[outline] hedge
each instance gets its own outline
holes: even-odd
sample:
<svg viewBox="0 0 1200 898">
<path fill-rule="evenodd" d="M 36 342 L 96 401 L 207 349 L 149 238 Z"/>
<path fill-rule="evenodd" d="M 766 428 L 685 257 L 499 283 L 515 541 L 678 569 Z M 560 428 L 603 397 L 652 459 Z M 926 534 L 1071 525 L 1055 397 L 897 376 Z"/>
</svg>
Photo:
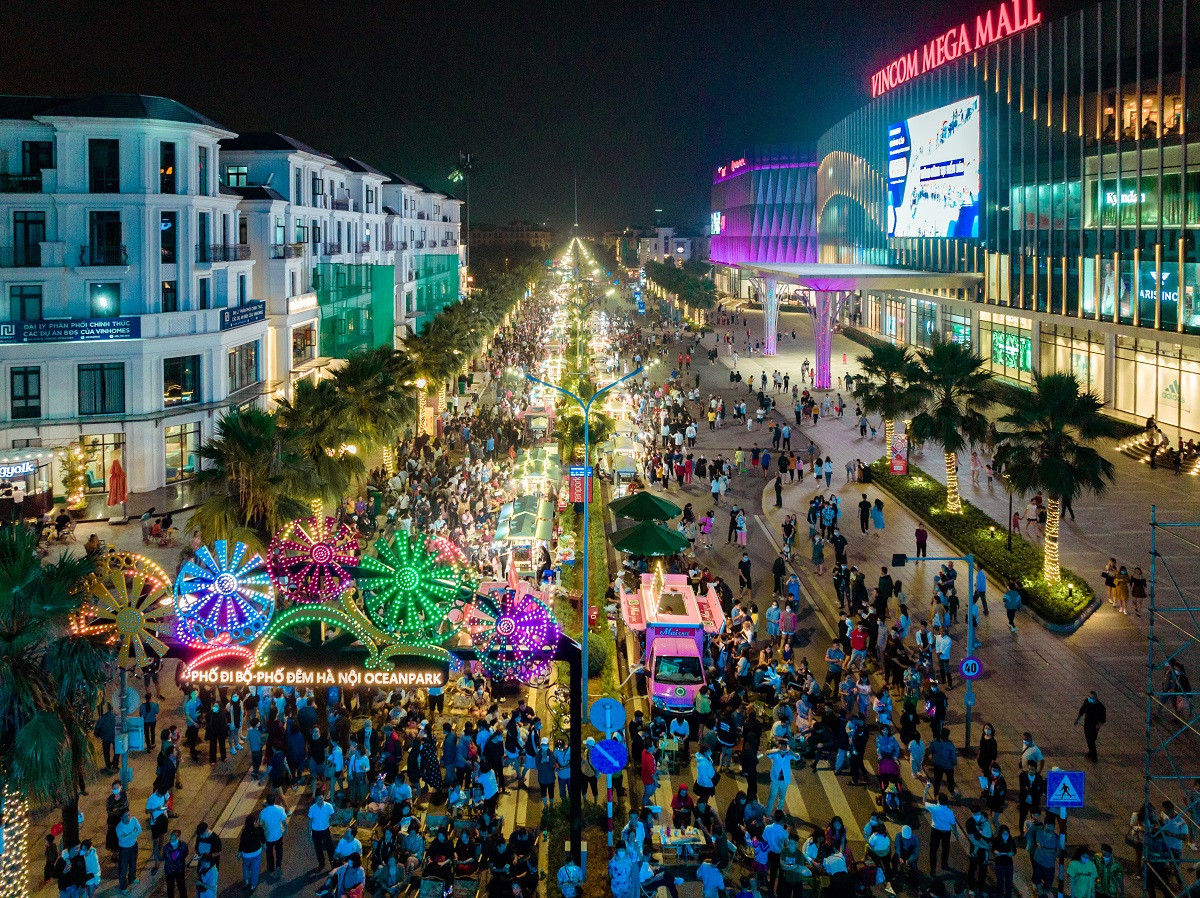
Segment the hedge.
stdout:
<svg viewBox="0 0 1200 898">
<path fill-rule="evenodd" d="M 1057 586 L 1047 583 L 1042 577 L 1043 551 L 1014 531 L 1011 552 L 1006 548 L 1007 527 L 999 523 L 975 506 L 964 500 L 962 515 L 952 515 L 945 512 L 947 487 L 910 462 L 908 475 L 893 475 L 888 471 L 886 459 L 879 459 L 870 466 L 873 479 L 902 502 L 930 528 L 964 553 L 973 554 L 977 563 L 1002 582 L 1015 581 L 1028 608 L 1051 625 L 1073 624 L 1094 600 L 1093 590 L 1086 580 L 1064 566 L 1061 570 L 1063 583 Z M 1067 582 L 1074 584 L 1074 595 L 1068 595 Z"/>
</svg>

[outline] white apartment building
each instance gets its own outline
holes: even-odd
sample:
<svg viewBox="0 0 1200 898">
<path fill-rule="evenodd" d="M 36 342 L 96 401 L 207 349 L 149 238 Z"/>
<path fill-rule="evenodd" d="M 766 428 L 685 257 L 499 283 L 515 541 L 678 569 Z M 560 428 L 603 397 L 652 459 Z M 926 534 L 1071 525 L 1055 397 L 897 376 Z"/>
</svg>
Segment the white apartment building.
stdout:
<svg viewBox="0 0 1200 898">
<path fill-rule="evenodd" d="M 225 411 L 289 396 L 297 379 L 317 376 L 333 361 L 362 346 L 394 346 L 460 295 L 460 201 L 347 156 L 340 160 L 277 132 L 238 134 L 169 99 L 136 95 L 104 95 L 79 100 L 0 96 L 0 481 L 23 480 L 29 511 L 63 492 L 61 452 L 74 442 L 88 450 L 88 491 L 104 492 L 113 461 L 120 459 L 133 493 L 191 480 L 198 468 L 197 452 Z"/>
<path fill-rule="evenodd" d="M 692 258 L 692 239 L 675 236 L 675 229 L 668 227 L 656 227 L 653 232 L 639 237 L 638 242 L 638 263 L 643 264 L 648 260 L 664 262 L 668 259 L 673 259 L 680 263 L 688 261 Z"/>
<path fill-rule="evenodd" d="M 38 97 L 0 97 L 0 425 L 0 472 L 24 479 L 27 496 L 40 500 L 63 490 L 53 450 L 80 441 L 89 452 L 88 486 L 102 491 L 114 460 L 121 459 L 131 491 L 146 491 L 191 478 L 198 466 L 196 453 L 224 409 L 259 402 L 269 389 L 266 305 L 253 290 L 255 266 L 239 196 L 221 185 L 218 143 L 234 133 L 173 100 L 136 95 L 109 95 L 73 100 Z"/>
</svg>

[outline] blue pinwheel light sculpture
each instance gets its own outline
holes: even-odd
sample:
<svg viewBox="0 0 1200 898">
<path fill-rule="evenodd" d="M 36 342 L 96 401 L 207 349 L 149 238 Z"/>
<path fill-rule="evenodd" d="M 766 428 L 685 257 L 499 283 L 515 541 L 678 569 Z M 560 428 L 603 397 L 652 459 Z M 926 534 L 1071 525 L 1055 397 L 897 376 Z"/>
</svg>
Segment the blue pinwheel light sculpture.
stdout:
<svg viewBox="0 0 1200 898">
<path fill-rule="evenodd" d="M 196 647 L 245 646 L 259 636 L 266 628 L 274 611 L 274 589 L 263 560 L 242 543 L 215 540 L 212 547 L 201 546 L 193 558 L 185 563 L 175 582 L 176 635 L 182 642 Z"/>
</svg>

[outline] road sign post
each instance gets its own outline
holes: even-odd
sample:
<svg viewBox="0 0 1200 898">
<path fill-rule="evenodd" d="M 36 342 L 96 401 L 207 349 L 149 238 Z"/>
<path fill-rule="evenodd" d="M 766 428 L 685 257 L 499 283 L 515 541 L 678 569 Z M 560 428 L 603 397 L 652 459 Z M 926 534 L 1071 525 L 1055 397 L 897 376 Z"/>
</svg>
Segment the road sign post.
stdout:
<svg viewBox="0 0 1200 898">
<path fill-rule="evenodd" d="M 596 772 L 605 776 L 607 795 L 607 820 L 606 825 L 609 845 L 611 848 L 613 836 L 613 796 L 612 777 L 621 773 L 628 761 L 628 752 L 624 744 L 613 739 L 604 739 L 592 747 L 590 754 L 591 763 Z"/>
<path fill-rule="evenodd" d="M 1057 811 L 1061 819 L 1058 888 L 1059 895 L 1063 895 L 1066 860 L 1066 844 L 1067 812 L 1068 808 L 1083 808 L 1084 801 L 1085 771 L 1064 771 L 1056 768 L 1047 772 L 1047 790 L 1046 805 L 1047 811 Z"/>
</svg>

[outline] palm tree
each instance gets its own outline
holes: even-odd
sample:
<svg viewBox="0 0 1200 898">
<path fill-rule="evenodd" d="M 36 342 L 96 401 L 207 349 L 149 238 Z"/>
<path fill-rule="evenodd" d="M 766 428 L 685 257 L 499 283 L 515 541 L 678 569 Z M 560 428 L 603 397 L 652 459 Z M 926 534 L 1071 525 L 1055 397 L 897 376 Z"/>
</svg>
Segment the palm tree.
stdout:
<svg viewBox="0 0 1200 898">
<path fill-rule="evenodd" d="M 240 540 L 259 549 L 284 523 L 308 515 L 308 507 L 301 497 L 311 494 L 314 472 L 298 440 L 281 426 L 275 416 L 256 409 L 246 409 L 226 414 L 218 421 L 214 438 L 200 448 L 199 454 L 204 464 L 195 479 L 205 497 L 190 519 L 189 527 L 199 529 L 205 542 L 219 538 Z"/>
<path fill-rule="evenodd" d="M 891 344 L 874 344 L 868 354 L 860 355 L 857 360 L 866 376 L 859 379 L 852 394 L 867 414 L 878 414 L 884 419 L 885 447 L 891 450 L 895 421 L 917 410 L 928 396 L 928 392 L 921 380 L 922 371 L 919 364 L 907 348 Z"/>
<path fill-rule="evenodd" d="M 349 419 L 344 413 L 334 381 L 327 378 L 314 384 L 306 379 L 297 383 L 293 399 L 280 401 L 275 412 L 289 439 L 294 441 L 313 471 L 313 483 L 307 495 L 326 504 L 337 504 L 366 473 L 366 467 L 361 457 L 347 450 L 355 435 Z"/>
<path fill-rule="evenodd" d="M 352 433 L 357 435 L 356 442 L 361 442 L 373 447 L 380 447 L 391 443 L 407 419 L 415 414 L 416 407 L 409 390 L 400 380 L 401 362 L 394 350 L 386 347 L 351 354 L 332 378 L 340 410 Z"/>
<path fill-rule="evenodd" d="M 910 428 L 917 441 L 935 440 L 943 446 L 947 479 L 947 512 L 961 514 L 962 507 L 957 478 L 957 453 L 985 441 L 989 421 L 984 413 L 994 402 L 990 372 L 983 368 L 983 360 L 974 354 L 969 347 L 955 342 L 940 342 L 920 355 L 927 399 L 922 410 L 912 418 Z"/>
<path fill-rule="evenodd" d="M 43 565 L 35 553 L 37 538 L 20 526 L 0 526 L 0 668 L 0 812 L 3 818 L 6 856 L 23 855 L 16 847 L 16 834 L 22 831 L 28 801 L 56 803 L 61 809 L 66 844 L 78 841 L 78 798 L 85 770 L 92 764 L 94 752 L 86 722 L 86 709 L 93 708 L 111 673 L 115 650 L 101 637 L 74 633 L 69 617 L 79 609 L 83 584 L 94 569 L 90 560 L 63 553 L 57 562 Z"/>
<path fill-rule="evenodd" d="M 1044 562 L 1044 579 L 1057 584 L 1061 578 L 1059 562 L 1059 534 L 1062 505 L 1086 492 L 1101 494 L 1114 479 L 1114 466 L 1089 444 L 1099 439 L 1117 437 L 1117 424 L 1102 414 L 1103 401 L 1082 388 L 1074 376 L 1067 373 L 1054 373 L 1043 376 L 1034 375 L 1034 389 L 1031 397 L 999 420 L 1013 429 L 1004 433 L 995 454 L 995 465 L 1023 492 L 1043 491 L 1047 501 Z"/>
</svg>

